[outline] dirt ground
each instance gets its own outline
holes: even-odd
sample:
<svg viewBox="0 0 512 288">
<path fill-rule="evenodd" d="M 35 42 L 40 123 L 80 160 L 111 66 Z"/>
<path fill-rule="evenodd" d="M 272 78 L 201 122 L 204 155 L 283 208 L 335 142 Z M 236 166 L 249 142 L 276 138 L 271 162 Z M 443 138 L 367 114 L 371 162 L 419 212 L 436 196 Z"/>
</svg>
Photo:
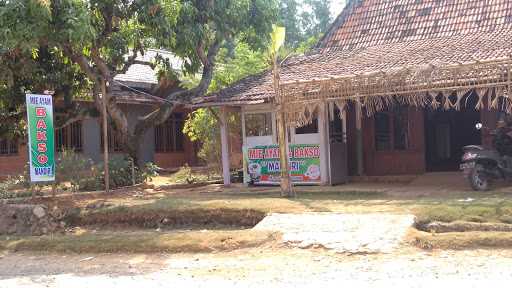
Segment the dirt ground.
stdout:
<svg viewBox="0 0 512 288">
<path fill-rule="evenodd" d="M 502 285 L 512 279 L 512 250 L 421 250 L 405 244 L 390 253 L 337 253 L 332 250 L 318 249 L 302 249 L 267 243 L 257 248 L 248 248 L 227 252 L 176 254 L 153 253 L 149 254 L 39 254 L 23 252 L 0 254 L 0 288 L 22 287 L 194 287 L 339 287 L 341 283 L 363 288 L 369 286 L 430 287 L 436 284 L 453 282 L 466 287 L 479 287 L 490 284 Z M 62 208 L 79 207 L 86 211 L 101 211 L 106 208 L 87 208 L 103 201 L 111 208 L 118 206 L 136 211 L 168 211 L 194 209 L 216 209 L 220 208 L 253 209 L 267 213 L 299 213 L 322 212 L 355 213 L 408 213 L 421 206 L 440 207 L 447 204 L 480 213 L 508 208 L 503 203 L 511 197 L 511 190 L 505 187 L 480 195 L 470 191 L 462 179 L 453 180 L 459 174 L 437 174 L 416 179 L 410 184 L 370 183 L 354 183 L 349 185 L 333 187 L 297 187 L 299 197 L 295 199 L 280 198 L 276 187 L 247 188 L 240 185 L 225 188 L 221 185 L 188 188 L 148 187 L 121 189 L 112 194 L 90 193 L 62 196 L 55 199 L 39 198 L 32 201 Z"/>
<path fill-rule="evenodd" d="M 139 254 L 131 255 L 52 255 L 18 254 L 4 255 L 0 260 L 0 287 L 6 288 L 17 287 L 195 287 L 339 287 L 340 283 L 361 286 L 429 287 L 438 283 L 466 283 L 465 287 L 482 287 L 486 284 L 506 283 L 512 279 L 512 251 L 505 250 L 435 251 L 428 252 L 406 247 L 393 254 L 347 255 L 321 250 L 290 249 L 266 247 L 219 254 L 213 253 L 208 254 L 144 255 Z"/>
</svg>

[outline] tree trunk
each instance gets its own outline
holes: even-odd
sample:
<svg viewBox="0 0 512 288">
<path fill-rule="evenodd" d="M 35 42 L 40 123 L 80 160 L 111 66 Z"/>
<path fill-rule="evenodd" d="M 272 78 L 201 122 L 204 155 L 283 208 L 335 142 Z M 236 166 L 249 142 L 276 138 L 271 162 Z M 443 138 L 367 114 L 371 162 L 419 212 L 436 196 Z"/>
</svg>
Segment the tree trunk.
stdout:
<svg viewBox="0 0 512 288">
<path fill-rule="evenodd" d="M 124 146 L 127 154 L 133 161 L 136 166 L 140 168 L 144 166 L 144 163 L 142 163 L 138 153 L 140 149 L 141 145 L 141 140 L 144 134 L 140 135 L 133 134 L 128 137 L 127 141 Z"/>
</svg>

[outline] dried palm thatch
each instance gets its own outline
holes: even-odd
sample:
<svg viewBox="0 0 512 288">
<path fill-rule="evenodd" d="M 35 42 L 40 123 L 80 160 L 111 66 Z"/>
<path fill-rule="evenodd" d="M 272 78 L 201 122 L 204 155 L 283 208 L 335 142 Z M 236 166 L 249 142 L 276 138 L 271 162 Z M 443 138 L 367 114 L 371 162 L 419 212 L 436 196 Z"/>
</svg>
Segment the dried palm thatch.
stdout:
<svg viewBox="0 0 512 288">
<path fill-rule="evenodd" d="M 289 124 L 293 126 L 301 126 L 310 122 L 311 111 L 321 103 L 334 102 L 343 107 L 344 103 L 352 101 L 360 102 L 369 116 L 396 103 L 420 107 L 431 107 L 435 109 L 451 109 L 460 110 L 462 106 L 467 105 L 467 100 L 464 96 L 473 91 L 478 98 L 475 109 L 499 109 L 511 114 L 512 110 L 512 102 L 509 96 L 511 81 L 512 58 L 507 58 L 484 61 L 475 61 L 453 65 L 445 65 L 439 63 L 413 67 L 403 67 L 382 71 L 377 71 L 359 75 L 350 75 L 303 81 L 286 82 L 281 84 L 279 96 Z"/>
</svg>

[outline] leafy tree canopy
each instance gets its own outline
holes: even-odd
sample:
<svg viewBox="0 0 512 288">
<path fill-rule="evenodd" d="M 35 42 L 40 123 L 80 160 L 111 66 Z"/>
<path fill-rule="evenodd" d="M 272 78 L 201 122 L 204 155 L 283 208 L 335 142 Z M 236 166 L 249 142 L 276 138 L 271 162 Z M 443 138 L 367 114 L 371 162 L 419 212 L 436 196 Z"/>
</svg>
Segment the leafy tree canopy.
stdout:
<svg viewBox="0 0 512 288">
<path fill-rule="evenodd" d="M 299 47 L 305 42 L 313 42 L 309 39 L 318 39 L 319 35 L 325 32 L 331 23 L 330 10 L 330 2 L 326 0 L 280 0 L 279 24 L 286 28 L 286 44 L 289 49 L 295 49 Z"/>
<path fill-rule="evenodd" d="M 226 0 L 222 1 L 206 0 L 0 0 L 0 57 L 5 58 L 8 54 L 34 62 L 39 61 L 38 52 L 46 48 L 62 64 L 74 65 L 86 78 L 93 91 L 92 95 L 98 109 L 101 104 L 100 94 L 106 99 L 108 114 L 122 138 L 126 150 L 135 159 L 141 137 L 147 129 L 166 120 L 177 104 L 186 102 L 191 98 L 203 95 L 207 90 L 213 78 L 216 57 L 220 50 L 235 39 L 256 50 L 265 47 L 272 24 L 276 20 L 277 3 L 273 0 Z M 143 117 L 133 126 L 129 126 L 126 114 L 111 96 L 111 89 L 115 75 L 125 72 L 131 64 L 135 63 L 137 55 L 143 54 L 144 50 L 151 47 L 167 49 L 185 60 L 184 72 L 190 74 L 201 73 L 201 79 L 195 87 L 167 95 L 165 104 Z M 12 86 L 12 81 L 5 80 L 1 86 L 9 90 Z"/>
</svg>

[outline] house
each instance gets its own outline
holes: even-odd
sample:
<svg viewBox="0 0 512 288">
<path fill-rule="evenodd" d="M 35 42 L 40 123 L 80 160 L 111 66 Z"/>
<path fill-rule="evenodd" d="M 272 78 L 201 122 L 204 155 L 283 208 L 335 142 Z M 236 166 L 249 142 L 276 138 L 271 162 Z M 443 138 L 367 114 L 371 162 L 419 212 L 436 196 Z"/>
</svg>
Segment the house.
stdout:
<svg viewBox="0 0 512 288">
<path fill-rule="evenodd" d="M 174 89 L 179 89 L 178 83 L 166 83 L 166 85 L 158 85 L 157 73 L 152 65 L 156 56 L 168 58 L 173 68 L 181 68 L 181 60 L 165 50 L 148 49 L 144 55 L 139 55 L 136 60 L 124 74 L 119 74 L 114 78 L 113 95 L 127 113 L 129 121 L 134 121 L 139 117 L 155 109 L 159 103 L 151 95 L 162 96 Z M 184 123 L 191 110 L 185 107 L 178 107 L 165 123 L 148 130 L 142 142 L 139 153 L 139 158 L 143 162 L 154 162 L 157 166 L 167 169 L 177 168 L 185 164 L 196 165 L 198 161 L 196 154 L 196 147 L 182 131 Z M 96 117 L 89 117 L 59 129 L 55 130 L 55 144 L 57 152 L 63 149 L 71 149 L 86 156 L 96 162 L 102 161 L 102 138 L 101 119 Z M 26 145 L 26 139 L 0 139 L 0 177 L 4 177 L 23 173 L 28 157 Z M 115 133 L 108 133 L 109 152 L 114 154 L 122 152 L 120 142 L 117 138 Z M 82 105 L 92 105 L 92 103 L 82 102 Z M 57 102 L 54 109 L 58 109 L 59 103 Z"/>
<path fill-rule="evenodd" d="M 301 183 L 336 184 L 348 181 L 348 176 L 357 175 L 379 176 L 386 175 L 420 174 L 432 171 L 457 171 L 463 146 L 473 144 L 490 145 L 490 138 L 474 129 L 476 122 L 492 129 L 501 114 L 512 112 L 512 102 L 509 98 L 512 58 L 512 1 L 506 0 L 489 1 L 483 0 L 350 0 L 343 11 L 311 52 L 305 55 L 288 59 L 281 65 L 279 73 L 279 94 L 276 98 L 271 70 L 248 77 L 223 90 L 197 102 L 199 106 L 217 106 L 241 110 L 244 130 L 243 142 L 246 171 L 245 181 L 262 183 L 279 181 L 276 149 L 276 112 L 283 112 L 286 118 L 292 180 Z"/>
</svg>

